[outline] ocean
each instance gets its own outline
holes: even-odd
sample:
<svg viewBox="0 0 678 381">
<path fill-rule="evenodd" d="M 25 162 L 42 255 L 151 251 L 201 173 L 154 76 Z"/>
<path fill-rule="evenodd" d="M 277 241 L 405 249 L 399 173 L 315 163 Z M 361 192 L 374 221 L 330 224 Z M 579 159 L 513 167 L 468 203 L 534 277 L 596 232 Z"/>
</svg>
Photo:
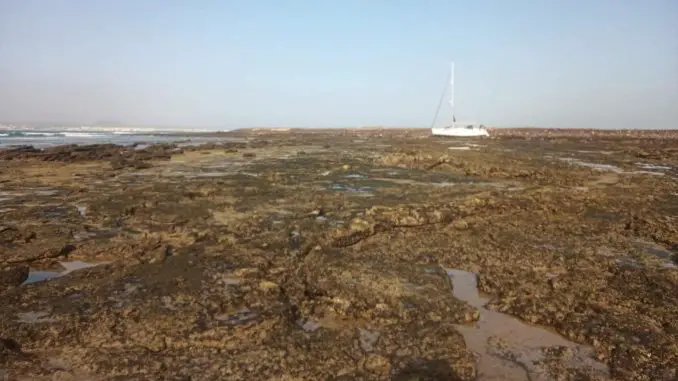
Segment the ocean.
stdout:
<svg viewBox="0 0 678 381">
<path fill-rule="evenodd" d="M 115 144 L 122 145 L 168 143 L 175 143 L 181 146 L 197 145 L 212 142 L 240 140 L 239 139 L 211 136 L 196 136 L 192 134 L 206 131 L 159 131 L 144 129 L 91 128 L 86 131 L 79 131 L 59 129 L 36 129 L 2 128 L 0 132 L 0 148 L 8 148 L 14 146 L 30 145 L 38 148 L 74 144 L 80 145 L 97 144 Z"/>
</svg>

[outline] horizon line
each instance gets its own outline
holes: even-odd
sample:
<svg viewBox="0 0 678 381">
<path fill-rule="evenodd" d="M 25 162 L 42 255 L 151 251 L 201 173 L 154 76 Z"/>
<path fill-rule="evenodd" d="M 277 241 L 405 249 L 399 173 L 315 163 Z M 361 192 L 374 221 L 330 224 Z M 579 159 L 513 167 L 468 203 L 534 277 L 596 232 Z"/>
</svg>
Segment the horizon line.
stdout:
<svg viewBox="0 0 678 381">
<path fill-rule="evenodd" d="M 51 128 L 58 129 L 62 128 L 115 129 L 135 129 L 139 130 L 150 129 L 157 130 L 154 132 L 170 132 L 174 131 L 179 132 L 231 132 L 241 130 L 332 130 L 385 129 L 405 129 L 430 130 L 432 127 L 414 126 L 390 126 L 386 125 L 364 126 L 337 126 L 333 127 L 287 126 L 254 126 L 227 128 L 228 127 L 180 126 L 131 124 L 109 125 L 83 124 L 31 123 L 10 123 L 0 122 L 0 130 L 13 129 L 19 129 L 27 127 L 38 128 L 44 126 L 35 126 L 39 125 L 52 124 Z M 499 126 L 485 125 L 486 128 L 493 129 L 528 129 L 563 130 L 595 130 L 618 131 L 667 131 L 678 130 L 678 126 L 672 127 L 636 128 L 593 127 L 555 127 L 529 126 Z M 46 131 L 49 127 L 44 128 Z"/>
<path fill-rule="evenodd" d="M 128 124 L 122 123 L 118 124 L 74 123 L 30 122 L 10 122 L 0 121 L 0 129 L 7 128 L 19 128 L 23 127 L 38 128 L 83 128 L 128 129 L 163 129 L 187 131 L 193 130 L 226 131 L 231 131 L 247 129 L 431 129 L 431 126 L 409 126 L 387 125 L 331 126 L 308 126 L 262 125 L 231 127 L 192 125 L 140 124 Z M 667 127 L 626 128 L 604 127 L 576 127 L 570 126 L 564 127 L 524 125 L 491 125 L 485 124 L 485 128 L 504 129 L 522 129 L 526 128 L 545 129 L 568 129 L 591 130 L 677 130 L 678 126 Z"/>
</svg>

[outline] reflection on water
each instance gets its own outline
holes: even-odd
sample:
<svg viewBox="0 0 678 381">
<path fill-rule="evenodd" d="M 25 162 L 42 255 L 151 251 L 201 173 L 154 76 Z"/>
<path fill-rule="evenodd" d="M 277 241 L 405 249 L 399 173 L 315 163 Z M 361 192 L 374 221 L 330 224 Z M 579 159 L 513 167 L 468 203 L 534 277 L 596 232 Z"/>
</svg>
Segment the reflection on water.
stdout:
<svg viewBox="0 0 678 381">
<path fill-rule="evenodd" d="M 371 196 L 372 194 L 371 195 L 372 188 L 370 187 L 365 186 L 361 187 L 353 187 L 348 185 L 340 184 L 332 184 L 329 188 L 336 191 L 343 191 L 347 192 L 360 194 L 364 196 Z"/>
<path fill-rule="evenodd" d="M 27 284 L 34 283 L 51 279 L 58 277 L 60 274 L 59 272 L 47 271 L 30 271 L 28 277 L 23 284 Z"/>
<path fill-rule="evenodd" d="M 89 239 L 107 238 L 111 238 L 117 236 L 122 231 L 118 230 L 102 230 L 98 231 L 94 230 L 84 230 L 73 234 L 73 239 L 78 242 Z M 127 231 L 130 233 L 134 233 L 133 231 L 128 229 Z"/>
<path fill-rule="evenodd" d="M 633 240 L 633 246 L 638 250 L 654 256 L 661 259 L 670 259 L 673 253 L 662 246 L 649 241 L 639 240 Z"/>
<path fill-rule="evenodd" d="M 670 166 L 656 165 L 644 163 L 635 163 L 636 165 L 645 170 L 669 170 L 673 169 Z"/>
<path fill-rule="evenodd" d="M 656 243 L 644 240 L 638 239 L 632 240 L 632 246 L 639 252 L 644 254 L 648 254 L 654 257 L 660 261 L 663 267 L 668 268 L 676 269 L 678 266 L 673 262 L 673 258 L 675 258 L 678 254 L 674 254 L 671 250 L 669 250 L 663 246 Z"/>
<path fill-rule="evenodd" d="M 598 247 L 597 254 L 612 259 L 618 266 L 631 269 L 640 269 L 648 267 L 660 267 L 668 269 L 678 269 L 678 265 L 674 261 L 677 255 L 663 246 L 649 241 L 638 239 L 633 239 L 630 244 L 635 251 L 634 255 L 627 255 L 623 253 L 619 253 L 607 247 Z"/>
<path fill-rule="evenodd" d="M 196 172 L 188 171 L 182 171 L 178 170 L 176 171 L 168 171 L 162 174 L 163 176 L 168 177 L 175 177 L 198 178 L 204 178 L 223 177 L 230 176 L 235 174 L 235 172 L 217 172 L 219 171 L 204 172 L 194 171 Z"/>
<path fill-rule="evenodd" d="M 49 313 L 45 311 L 28 311 L 30 312 L 17 313 L 17 321 L 21 323 L 28 324 L 32 324 L 48 322 L 52 322 L 55 320 L 48 318 Z"/>
<path fill-rule="evenodd" d="M 51 218 L 67 216 L 70 212 L 72 210 L 67 207 L 63 206 L 51 206 L 44 209 L 43 215 L 48 218 Z"/>
<path fill-rule="evenodd" d="M 584 161 L 574 158 L 558 158 L 562 161 L 568 162 L 570 164 L 594 169 L 600 171 L 607 171 L 622 174 L 642 174 L 660 176 L 664 175 L 663 171 L 670 170 L 670 167 L 647 164 L 636 163 L 643 170 L 630 171 L 626 171 L 614 165 L 594 163 Z"/>
<path fill-rule="evenodd" d="M 179 147 L 195 146 L 207 143 L 246 142 L 245 138 L 207 136 L 189 136 L 179 131 L 163 131 L 172 135 L 160 135 L 161 131 L 126 131 L 120 133 L 103 128 L 99 131 L 72 131 L 55 129 L 47 131 L 30 130 L 30 131 L 13 130 L 14 136 L 0 135 L 0 148 L 10 146 L 31 145 L 37 148 L 44 148 L 72 144 L 82 145 L 97 144 L 115 144 L 125 146 L 131 146 L 138 142 L 144 142 L 146 144 L 178 143 Z"/>
<path fill-rule="evenodd" d="M 473 326 L 457 325 L 456 329 L 464 336 L 467 347 L 477 356 L 478 381 L 496 380 L 519 381 L 528 380 L 532 381 L 552 379 L 544 365 L 538 363 L 546 358 L 544 350 L 551 347 L 565 348 L 566 355 L 560 358 L 563 365 L 568 368 L 589 369 L 592 374 L 606 376 L 609 372 L 607 365 L 593 360 L 593 350 L 589 347 L 570 342 L 561 336 L 538 327 L 528 325 L 515 318 L 484 308 L 487 299 L 480 296 L 477 287 L 477 276 L 473 273 L 449 268 L 447 272 L 452 282 L 454 296 L 477 308 L 480 314 L 478 321 Z"/>
<path fill-rule="evenodd" d="M 409 179 L 387 178 L 375 178 L 374 181 L 382 181 L 388 184 L 389 183 L 403 185 L 422 186 L 445 187 L 458 185 L 458 183 L 446 181 L 438 182 L 426 182 Z"/>
<path fill-rule="evenodd" d="M 468 146 L 452 146 L 447 148 L 450 150 L 459 150 L 457 151 L 465 150 L 469 150 L 472 148 Z"/>
<path fill-rule="evenodd" d="M 365 175 L 354 173 L 356 174 L 350 174 L 345 176 L 345 178 L 354 179 L 363 179 L 367 177 Z"/>
<path fill-rule="evenodd" d="M 308 332 L 313 332 L 318 329 L 322 327 L 323 326 L 319 323 L 313 320 L 309 319 L 305 320 L 301 320 L 296 323 L 305 331 Z"/>
<path fill-rule="evenodd" d="M 49 271 L 31 270 L 29 273 L 28 278 L 24 281 L 23 285 L 44 281 L 52 279 L 66 275 L 74 271 L 87 268 L 93 267 L 98 265 L 110 263 L 108 262 L 95 263 L 90 263 L 79 261 L 68 261 L 66 262 L 59 262 L 64 269 L 64 270 L 60 272 L 54 271 Z"/>
<path fill-rule="evenodd" d="M 47 189 L 40 189 L 35 191 L 34 193 L 39 196 L 51 196 L 55 195 L 59 193 L 59 190 L 46 188 Z"/>
<path fill-rule="evenodd" d="M 571 164 L 603 171 L 610 171 L 618 173 L 624 172 L 622 169 L 614 165 L 602 164 L 587 162 L 578 159 L 572 158 L 560 158 L 560 160 L 565 161 Z"/>
</svg>

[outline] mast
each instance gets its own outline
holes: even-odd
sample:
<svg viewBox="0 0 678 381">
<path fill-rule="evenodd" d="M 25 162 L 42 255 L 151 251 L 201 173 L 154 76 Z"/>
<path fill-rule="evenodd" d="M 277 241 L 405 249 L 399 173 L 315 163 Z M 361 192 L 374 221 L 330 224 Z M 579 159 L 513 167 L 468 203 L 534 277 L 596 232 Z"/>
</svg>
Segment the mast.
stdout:
<svg viewBox="0 0 678 381">
<path fill-rule="evenodd" d="M 454 66 L 455 68 L 454 62 L 451 62 L 450 73 L 450 101 L 449 101 L 451 109 L 452 117 L 452 128 L 456 128 L 456 120 L 454 112 Z"/>
</svg>

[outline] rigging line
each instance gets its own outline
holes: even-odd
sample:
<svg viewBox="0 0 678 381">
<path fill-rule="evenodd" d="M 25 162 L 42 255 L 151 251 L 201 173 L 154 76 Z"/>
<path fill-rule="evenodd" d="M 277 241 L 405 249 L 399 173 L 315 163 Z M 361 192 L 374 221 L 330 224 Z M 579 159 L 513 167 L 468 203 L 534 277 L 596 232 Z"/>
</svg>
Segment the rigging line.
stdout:
<svg viewBox="0 0 678 381">
<path fill-rule="evenodd" d="M 440 97 L 437 109 L 433 120 L 430 127 L 432 129 L 434 126 L 439 114 L 443 101 L 445 95 L 448 87 L 449 85 L 451 73 L 448 73 L 445 86 Z"/>
</svg>

